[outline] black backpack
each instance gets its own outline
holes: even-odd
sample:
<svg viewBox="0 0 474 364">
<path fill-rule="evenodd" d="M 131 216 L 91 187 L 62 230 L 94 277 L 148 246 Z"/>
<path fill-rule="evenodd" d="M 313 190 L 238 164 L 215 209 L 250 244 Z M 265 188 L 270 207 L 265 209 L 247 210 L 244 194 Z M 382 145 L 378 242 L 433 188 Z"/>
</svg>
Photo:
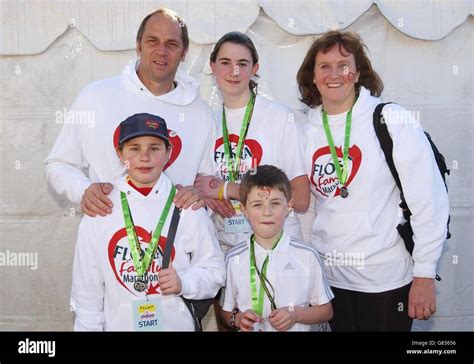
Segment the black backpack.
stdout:
<svg viewBox="0 0 474 364">
<path fill-rule="evenodd" d="M 392 151 L 393 153 L 393 143 L 382 115 L 382 110 L 384 106 L 391 103 L 380 103 L 375 109 L 373 115 L 373 121 L 374 129 L 390 170 L 400 191 L 400 196 L 401 202 L 399 206 L 402 208 L 404 217 L 406 222 L 397 226 L 397 230 L 404 241 L 407 250 L 411 256 L 414 248 L 413 233 L 410 221 L 411 212 L 405 200 L 401 183 L 393 161 Z M 447 167 L 444 156 L 441 154 L 428 133 L 424 132 L 430 144 L 438 167 L 447 191 L 446 175 L 450 175 L 450 171 Z M 450 239 L 451 235 L 449 230 L 450 216 L 449 216 L 447 224 L 447 234 L 446 239 Z M 436 278 L 439 282 L 442 279 L 436 274 Z"/>
</svg>

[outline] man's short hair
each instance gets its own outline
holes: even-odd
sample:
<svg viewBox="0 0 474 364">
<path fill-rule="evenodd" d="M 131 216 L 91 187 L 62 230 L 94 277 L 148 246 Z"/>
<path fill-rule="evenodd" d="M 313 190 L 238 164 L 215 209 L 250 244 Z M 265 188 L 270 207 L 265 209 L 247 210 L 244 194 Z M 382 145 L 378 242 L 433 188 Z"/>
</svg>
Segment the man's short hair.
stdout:
<svg viewBox="0 0 474 364">
<path fill-rule="evenodd" d="M 182 17 L 172 10 L 165 8 L 160 8 L 155 11 L 147 15 L 142 21 L 140 25 L 137 33 L 136 42 L 140 44 L 145 30 L 146 24 L 151 17 L 157 14 L 162 14 L 167 17 L 173 20 L 177 21 L 181 29 L 181 39 L 185 50 L 189 47 L 189 39 L 187 27 Z"/>
<path fill-rule="evenodd" d="M 285 196 L 288 202 L 291 198 L 291 187 L 289 179 L 281 169 L 271 165 L 262 165 L 246 173 L 240 185 L 240 201 L 245 206 L 250 192 L 254 187 L 261 188 L 261 187 L 276 188 L 280 190 Z"/>
</svg>

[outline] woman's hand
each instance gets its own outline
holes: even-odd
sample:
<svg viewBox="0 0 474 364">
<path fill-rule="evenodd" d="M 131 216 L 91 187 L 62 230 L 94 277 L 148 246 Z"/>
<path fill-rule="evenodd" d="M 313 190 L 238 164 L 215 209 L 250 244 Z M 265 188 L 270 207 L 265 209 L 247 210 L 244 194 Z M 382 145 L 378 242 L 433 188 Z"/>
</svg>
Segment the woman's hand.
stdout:
<svg viewBox="0 0 474 364">
<path fill-rule="evenodd" d="M 421 320 L 428 320 L 436 311 L 436 290 L 433 278 L 428 278 L 414 277 L 409 294 L 408 309 L 408 313 L 411 318 Z"/>
</svg>

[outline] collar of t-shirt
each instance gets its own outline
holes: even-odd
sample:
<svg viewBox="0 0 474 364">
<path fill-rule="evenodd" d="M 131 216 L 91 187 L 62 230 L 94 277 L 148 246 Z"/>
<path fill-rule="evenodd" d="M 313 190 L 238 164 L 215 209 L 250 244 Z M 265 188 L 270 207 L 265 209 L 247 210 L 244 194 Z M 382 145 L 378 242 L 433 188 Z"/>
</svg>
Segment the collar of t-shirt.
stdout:
<svg viewBox="0 0 474 364">
<path fill-rule="evenodd" d="M 228 114 L 233 116 L 236 115 L 245 114 L 245 113 L 247 106 L 246 104 L 245 106 L 238 108 L 229 108 L 224 106 L 226 114 L 226 119 L 228 115 Z"/>
<path fill-rule="evenodd" d="M 128 184 L 143 195 L 146 196 L 152 191 L 153 187 L 138 187 L 132 182 L 130 178 L 128 178 L 127 181 Z"/>
<path fill-rule="evenodd" d="M 343 113 L 332 115 L 328 115 L 328 122 L 330 127 L 332 126 L 336 126 L 345 125 L 346 121 L 346 117 L 348 112 L 343 112 Z"/>
<path fill-rule="evenodd" d="M 230 109 L 226 107 L 225 108 L 227 127 L 229 131 L 230 134 L 235 134 L 239 135 L 241 126 L 244 116 L 245 116 L 246 106 L 243 106 L 245 107 L 234 109 Z"/>
<path fill-rule="evenodd" d="M 266 257 L 267 255 L 271 255 L 280 252 L 287 252 L 291 237 L 284 231 L 282 236 L 279 242 L 275 248 L 276 249 L 266 249 L 257 243 L 254 244 L 256 257 L 257 256 L 261 256 Z M 249 247 L 250 245 L 250 238 L 248 241 Z"/>
</svg>

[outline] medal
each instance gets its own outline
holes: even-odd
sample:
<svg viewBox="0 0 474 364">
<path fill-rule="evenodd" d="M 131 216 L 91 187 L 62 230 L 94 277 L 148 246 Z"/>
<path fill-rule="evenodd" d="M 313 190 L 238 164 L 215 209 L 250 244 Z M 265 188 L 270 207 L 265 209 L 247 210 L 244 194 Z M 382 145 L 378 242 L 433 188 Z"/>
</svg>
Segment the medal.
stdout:
<svg viewBox="0 0 474 364">
<path fill-rule="evenodd" d="M 229 139 L 229 135 L 228 131 L 224 105 L 222 111 L 222 125 L 223 137 L 224 151 L 228 172 L 228 181 L 233 182 L 239 179 L 239 173 L 244 143 L 249 127 L 253 112 L 255 101 L 255 94 L 251 93 L 249 101 L 248 101 L 244 117 L 241 128 L 234 159 L 231 158 L 231 144 Z"/>
<path fill-rule="evenodd" d="M 344 139 L 342 169 L 341 168 L 334 144 L 333 138 L 330 130 L 327 113 L 323 110 L 322 116 L 323 118 L 323 125 L 326 136 L 331 154 L 331 156 L 336 172 L 339 184 L 344 186 L 340 188 L 340 196 L 344 199 L 348 197 L 348 188 L 344 185 L 348 182 L 349 164 L 349 152 L 350 136 L 351 128 L 352 110 L 352 106 L 347 114 L 346 118 L 345 133 Z"/>
<path fill-rule="evenodd" d="M 343 186 L 340 190 L 340 194 L 342 198 L 347 198 L 349 194 L 348 191 L 347 187 Z"/>
<path fill-rule="evenodd" d="M 263 332 L 263 324 L 259 322 L 255 322 L 253 326 L 253 331 L 256 332 Z"/>
<path fill-rule="evenodd" d="M 147 285 L 144 278 L 140 277 L 137 277 L 134 283 L 134 289 L 138 292 L 142 292 L 146 289 Z"/>
</svg>

